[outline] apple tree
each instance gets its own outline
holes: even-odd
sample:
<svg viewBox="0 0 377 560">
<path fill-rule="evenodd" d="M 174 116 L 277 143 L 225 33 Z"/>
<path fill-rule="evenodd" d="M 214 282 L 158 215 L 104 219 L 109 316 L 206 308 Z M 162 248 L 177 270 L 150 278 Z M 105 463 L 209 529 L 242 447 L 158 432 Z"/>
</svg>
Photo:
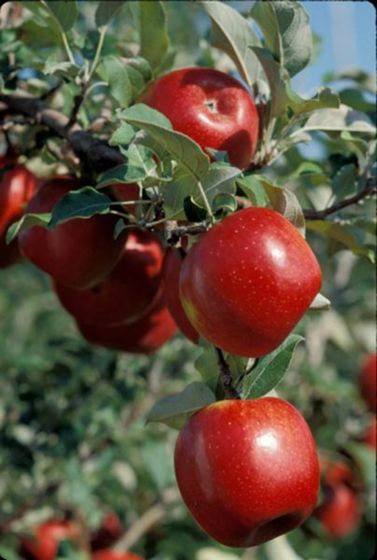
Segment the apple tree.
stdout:
<svg viewBox="0 0 377 560">
<path fill-rule="evenodd" d="M 96 559 L 101 560 L 261 560 L 322 559 L 369 560 L 374 547 L 376 418 L 375 289 L 375 83 L 370 75 L 358 70 L 324 76 L 316 94 L 307 99 L 295 92 L 292 79 L 313 61 L 319 39 L 313 36 L 305 5 L 295 1 L 240 3 L 213 1 L 38 1 L 3 3 L 0 13 L 0 502 L 0 557 L 6 560 Z"/>
</svg>

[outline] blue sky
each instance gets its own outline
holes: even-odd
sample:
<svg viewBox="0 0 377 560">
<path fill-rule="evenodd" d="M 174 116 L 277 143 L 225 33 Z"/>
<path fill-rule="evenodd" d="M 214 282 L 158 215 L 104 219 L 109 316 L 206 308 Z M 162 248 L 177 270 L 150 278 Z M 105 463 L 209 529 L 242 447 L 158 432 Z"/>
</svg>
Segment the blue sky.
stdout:
<svg viewBox="0 0 377 560">
<path fill-rule="evenodd" d="M 375 9 L 369 1 L 309 1 L 302 2 L 309 15 L 312 28 L 322 39 L 321 53 L 318 59 L 295 78 L 294 84 L 299 93 L 305 96 L 313 95 L 325 73 L 332 70 L 340 71 L 356 67 L 374 73 L 376 68 L 376 49 L 375 42 L 376 38 L 375 23 L 376 14 Z"/>
</svg>

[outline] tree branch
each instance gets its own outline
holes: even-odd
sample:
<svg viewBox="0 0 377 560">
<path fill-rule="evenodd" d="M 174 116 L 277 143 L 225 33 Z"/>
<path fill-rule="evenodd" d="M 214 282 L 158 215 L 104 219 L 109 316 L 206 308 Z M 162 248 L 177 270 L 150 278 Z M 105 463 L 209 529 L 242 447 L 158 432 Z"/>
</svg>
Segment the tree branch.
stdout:
<svg viewBox="0 0 377 560">
<path fill-rule="evenodd" d="M 366 182 L 366 184 L 364 188 L 354 195 L 343 200 L 329 207 L 322 210 L 304 210 L 304 215 L 305 219 L 312 220 L 321 220 L 332 214 L 337 212 L 347 207 L 357 203 L 371 195 L 376 194 L 377 192 L 376 186 L 371 177 Z"/>
<path fill-rule="evenodd" d="M 233 384 L 233 378 L 229 367 L 224 357 L 223 353 L 221 349 L 216 347 L 216 351 L 217 353 L 220 370 L 220 377 L 221 383 L 223 387 L 225 395 L 227 399 L 240 399 L 241 397 L 236 389 Z"/>
<path fill-rule="evenodd" d="M 68 129 L 70 119 L 61 113 L 57 111 L 47 108 L 41 100 L 28 95 L 6 95 L 0 94 L 0 103 L 11 113 L 22 115 L 32 118 L 34 122 L 46 127 L 52 131 L 58 136 L 67 140 L 78 157 L 85 160 L 91 168 L 98 172 L 101 172 L 121 164 L 125 162 L 125 159 L 117 149 L 112 147 L 105 141 L 94 137 L 89 133 L 85 131 L 76 123 Z"/>
<path fill-rule="evenodd" d="M 135 544 L 139 541 L 141 537 L 148 533 L 149 531 L 155 524 L 164 519 L 169 510 L 169 506 L 176 502 L 179 496 L 178 490 L 175 487 L 164 490 L 160 501 L 152 506 L 141 515 L 129 528 L 126 532 L 117 542 L 114 549 L 120 552 L 126 552 Z"/>
</svg>

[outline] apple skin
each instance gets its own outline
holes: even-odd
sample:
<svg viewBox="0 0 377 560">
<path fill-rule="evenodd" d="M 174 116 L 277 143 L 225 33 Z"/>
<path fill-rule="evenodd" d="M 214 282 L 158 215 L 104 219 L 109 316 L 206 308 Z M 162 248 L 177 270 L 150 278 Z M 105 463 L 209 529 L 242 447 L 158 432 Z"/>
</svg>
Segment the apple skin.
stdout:
<svg viewBox="0 0 377 560">
<path fill-rule="evenodd" d="M 22 557 L 29 558 L 35 560 L 55 560 L 58 550 L 60 542 L 64 540 L 75 540 L 78 536 L 76 527 L 71 521 L 65 520 L 50 520 L 38 526 L 34 538 L 26 538 L 22 540 L 21 547 Z"/>
<path fill-rule="evenodd" d="M 257 110 L 247 90 L 240 82 L 220 71 L 208 68 L 197 68 L 191 67 L 172 71 L 152 83 L 143 97 L 143 102 L 159 111 L 169 118 L 174 129 L 189 136 L 200 145 L 202 149 L 211 148 L 220 151 L 227 151 L 232 164 L 242 169 L 247 167 L 251 161 L 255 152 L 259 131 L 259 118 Z"/>
<path fill-rule="evenodd" d="M 67 311 L 75 317 L 77 321 L 100 326 L 115 326 L 134 322 L 139 319 L 149 311 L 158 295 L 161 281 L 161 271 L 164 252 L 161 242 L 156 235 L 145 230 L 134 228 L 126 230 L 126 238 L 122 256 L 108 276 L 97 285 L 87 290 L 76 290 L 54 282 L 53 285 L 60 302 Z"/>
<path fill-rule="evenodd" d="M 364 434 L 362 439 L 365 444 L 374 449 L 377 450 L 377 422 L 376 418 L 374 418 L 369 425 L 367 429 Z"/>
<path fill-rule="evenodd" d="M 92 555 L 92 560 L 143 560 L 143 558 L 133 553 L 127 552 L 126 553 L 122 552 L 118 552 L 113 550 L 99 550 Z"/>
<path fill-rule="evenodd" d="M 90 540 L 90 547 L 92 551 L 103 549 L 112 545 L 115 541 L 121 537 L 123 531 L 123 527 L 121 522 L 118 516 L 112 512 L 108 512 L 104 517 L 99 527 L 93 534 Z"/>
<path fill-rule="evenodd" d="M 6 243 L 6 233 L 9 226 L 13 223 L 19 220 L 22 216 L 25 206 L 33 195 L 37 188 L 38 184 L 37 178 L 22 165 L 16 165 L 4 173 L 0 183 L 0 268 L 4 268 L 13 264 L 21 259 L 17 239 L 13 240 L 8 246 Z M 8 162 L 4 159 L 0 165 L 0 170 L 5 167 Z"/>
<path fill-rule="evenodd" d="M 120 183 L 116 184 L 110 185 L 111 192 L 116 200 L 125 202 L 140 201 L 140 189 L 137 183 L 133 183 L 125 184 Z M 126 212 L 136 217 L 137 207 L 139 205 L 135 204 L 125 204 L 123 207 Z"/>
<path fill-rule="evenodd" d="M 64 285 L 78 289 L 90 288 L 98 283 L 112 270 L 122 254 L 124 243 L 125 235 L 121 234 L 115 241 L 113 237 L 114 229 L 118 218 L 111 215 L 95 215 L 88 219 L 75 219 L 49 230 L 40 226 L 33 226 L 20 233 L 19 238 L 20 249 L 24 256 L 38 267 L 48 273 L 57 281 Z M 78 181 L 73 177 L 62 176 L 51 179 L 43 184 L 27 206 L 27 212 L 34 213 L 43 213 L 50 212 L 60 199 L 67 193 L 79 187 Z"/>
<path fill-rule="evenodd" d="M 281 398 L 265 397 L 255 400 L 229 400 L 216 402 L 201 410 L 191 417 L 179 435 L 175 451 L 175 470 L 177 482 L 184 501 L 201 528 L 216 541 L 231 547 L 249 547 L 263 543 L 297 527 L 309 516 L 316 504 L 319 485 L 319 466 L 315 443 L 307 423 L 297 409 Z"/>
<path fill-rule="evenodd" d="M 77 323 L 78 328 L 85 339 L 91 344 L 101 346 L 113 350 L 139 354 L 149 354 L 155 352 L 175 334 L 177 327 L 169 311 L 161 294 L 152 308 L 147 314 L 137 321 L 130 324 L 113 327 L 103 327 L 81 323 Z"/>
<path fill-rule="evenodd" d="M 325 487 L 325 496 L 322 504 L 315 510 L 314 515 L 321 523 L 330 537 L 337 538 L 343 538 L 353 533 L 359 525 L 361 514 L 360 504 L 356 491 L 343 483 L 336 484 Z"/>
<path fill-rule="evenodd" d="M 361 394 L 364 400 L 369 407 L 372 412 L 376 413 L 377 397 L 377 390 L 376 386 L 377 354 L 375 353 L 371 353 L 365 357 L 361 370 L 359 378 L 359 385 Z"/>
<path fill-rule="evenodd" d="M 260 357 L 272 351 L 281 344 L 301 318 L 320 289 L 321 283 L 321 271 L 317 260 L 309 246 L 293 225 L 281 215 L 272 209 L 252 207 L 241 210 L 227 217 L 202 236 L 183 261 L 180 277 L 180 294 L 183 307 L 190 321 L 199 334 L 213 344 L 233 354 L 248 357 Z"/>
<path fill-rule="evenodd" d="M 169 247 L 165 253 L 162 270 L 162 279 L 165 297 L 168 308 L 178 327 L 189 340 L 196 344 L 199 339 L 199 334 L 190 323 L 182 306 L 179 293 L 179 281 L 182 262 L 182 257 L 179 250 Z"/>
</svg>

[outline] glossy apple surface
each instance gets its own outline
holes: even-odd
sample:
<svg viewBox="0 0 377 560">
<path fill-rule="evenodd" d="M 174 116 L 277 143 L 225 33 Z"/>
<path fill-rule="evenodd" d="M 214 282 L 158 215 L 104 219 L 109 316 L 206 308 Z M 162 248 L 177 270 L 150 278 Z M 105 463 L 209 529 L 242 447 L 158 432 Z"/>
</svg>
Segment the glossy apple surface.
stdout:
<svg viewBox="0 0 377 560">
<path fill-rule="evenodd" d="M 143 558 L 133 553 L 129 552 L 124 553 L 111 550 L 101 550 L 96 552 L 92 556 L 92 560 L 143 560 Z"/>
<path fill-rule="evenodd" d="M 210 148 L 220 151 L 227 151 L 231 163 L 241 168 L 247 167 L 251 161 L 255 152 L 259 131 L 259 118 L 257 110 L 247 90 L 241 83 L 224 73 L 217 70 L 206 68 L 185 68 L 168 73 L 152 83 L 142 101 L 167 116 L 171 122 L 174 129 L 187 135 L 199 144 L 203 149 Z"/>
<path fill-rule="evenodd" d="M 33 226 L 22 232 L 19 237 L 20 249 L 24 256 L 63 285 L 79 289 L 89 288 L 101 281 L 112 269 L 120 257 L 123 250 L 124 240 L 123 234 L 114 241 L 114 229 L 118 218 L 111 215 L 95 215 L 88 219 L 75 219 L 60 225 L 51 230 L 38 226 Z M 34 213 L 45 213 L 50 212 L 60 199 L 69 192 L 79 187 L 77 180 L 71 177 L 61 176 L 45 182 L 28 204 L 27 212 Z"/>
<path fill-rule="evenodd" d="M 194 343 L 198 343 L 199 335 L 189 321 L 181 303 L 179 291 L 179 281 L 182 262 L 182 257 L 178 249 L 168 247 L 165 253 L 162 270 L 162 278 L 166 302 L 170 312 L 178 327 L 183 333 L 188 338 Z"/>
<path fill-rule="evenodd" d="M 23 539 L 21 545 L 21 549 L 23 556 L 37 560 L 55 560 L 59 547 L 59 543 L 64 540 L 71 540 L 77 538 L 77 531 L 71 521 L 63 520 L 51 520 L 42 524 L 36 529 L 35 536 L 27 539 Z"/>
<path fill-rule="evenodd" d="M 342 538 L 347 536 L 355 531 L 360 521 L 361 513 L 359 501 L 357 494 L 352 488 L 343 483 L 338 484 L 325 487 L 323 503 L 315 510 L 314 515 L 321 523 L 329 535 L 335 538 Z"/>
<path fill-rule="evenodd" d="M 376 412 L 377 398 L 376 376 L 377 364 L 376 366 L 377 354 L 375 353 L 370 353 L 364 360 L 361 370 L 359 380 L 360 391 L 365 401 L 373 412 Z"/>
<path fill-rule="evenodd" d="M 106 548 L 112 545 L 116 540 L 120 538 L 123 532 L 123 527 L 121 522 L 118 516 L 112 512 L 108 512 L 104 517 L 99 527 L 93 534 L 90 540 L 90 546 L 93 551 Z"/>
<path fill-rule="evenodd" d="M 67 287 L 55 282 L 54 287 L 62 306 L 79 321 L 94 325 L 105 326 L 114 326 L 134 322 L 147 313 L 158 296 L 161 280 L 161 272 L 163 257 L 163 249 L 161 243 L 156 235 L 145 230 L 135 228 L 126 230 L 126 239 L 122 256 L 114 268 L 102 282 L 87 290 L 77 290 Z"/>
<path fill-rule="evenodd" d="M 247 208 L 230 215 L 202 236 L 183 261 L 180 279 L 180 294 L 183 307 L 192 325 L 205 339 L 226 351 L 240 356 L 255 357 L 265 355 L 279 346 L 292 330 L 308 308 L 321 286 L 321 271 L 317 260 L 307 243 L 292 224 L 274 210 L 263 208 Z"/>
<path fill-rule="evenodd" d="M 150 311 L 143 317 L 134 323 L 112 327 L 104 327 L 79 323 L 77 325 L 82 335 L 89 343 L 110 349 L 120 351 L 139 354 L 150 354 L 157 350 L 175 334 L 176 330 L 176 325 L 162 297 L 160 297 Z"/>
<path fill-rule="evenodd" d="M 9 226 L 20 219 L 23 213 L 25 207 L 37 188 L 38 183 L 37 178 L 22 165 L 17 165 L 5 172 L 0 182 L 0 268 L 7 267 L 21 259 L 18 244 L 17 238 L 9 245 L 6 244 L 6 233 Z M 0 171 L 2 166 L 0 163 Z"/>
<path fill-rule="evenodd" d="M 178 437 L 175 453 L 175 469 L 178 485 L 184 501 L 199 525 L 214 539 L 227 546 L 246 547 L 257 545 L 291 530 L 301 524 L 310 514 L 316 504 L 319 485 L 319 467 L 315 444 L 308 425 L 298 410 L 282 399 L 266 397 L 255 400 L 229 400 L 217 402 L 201 410 L 190 418 Z"/>
</svg>

